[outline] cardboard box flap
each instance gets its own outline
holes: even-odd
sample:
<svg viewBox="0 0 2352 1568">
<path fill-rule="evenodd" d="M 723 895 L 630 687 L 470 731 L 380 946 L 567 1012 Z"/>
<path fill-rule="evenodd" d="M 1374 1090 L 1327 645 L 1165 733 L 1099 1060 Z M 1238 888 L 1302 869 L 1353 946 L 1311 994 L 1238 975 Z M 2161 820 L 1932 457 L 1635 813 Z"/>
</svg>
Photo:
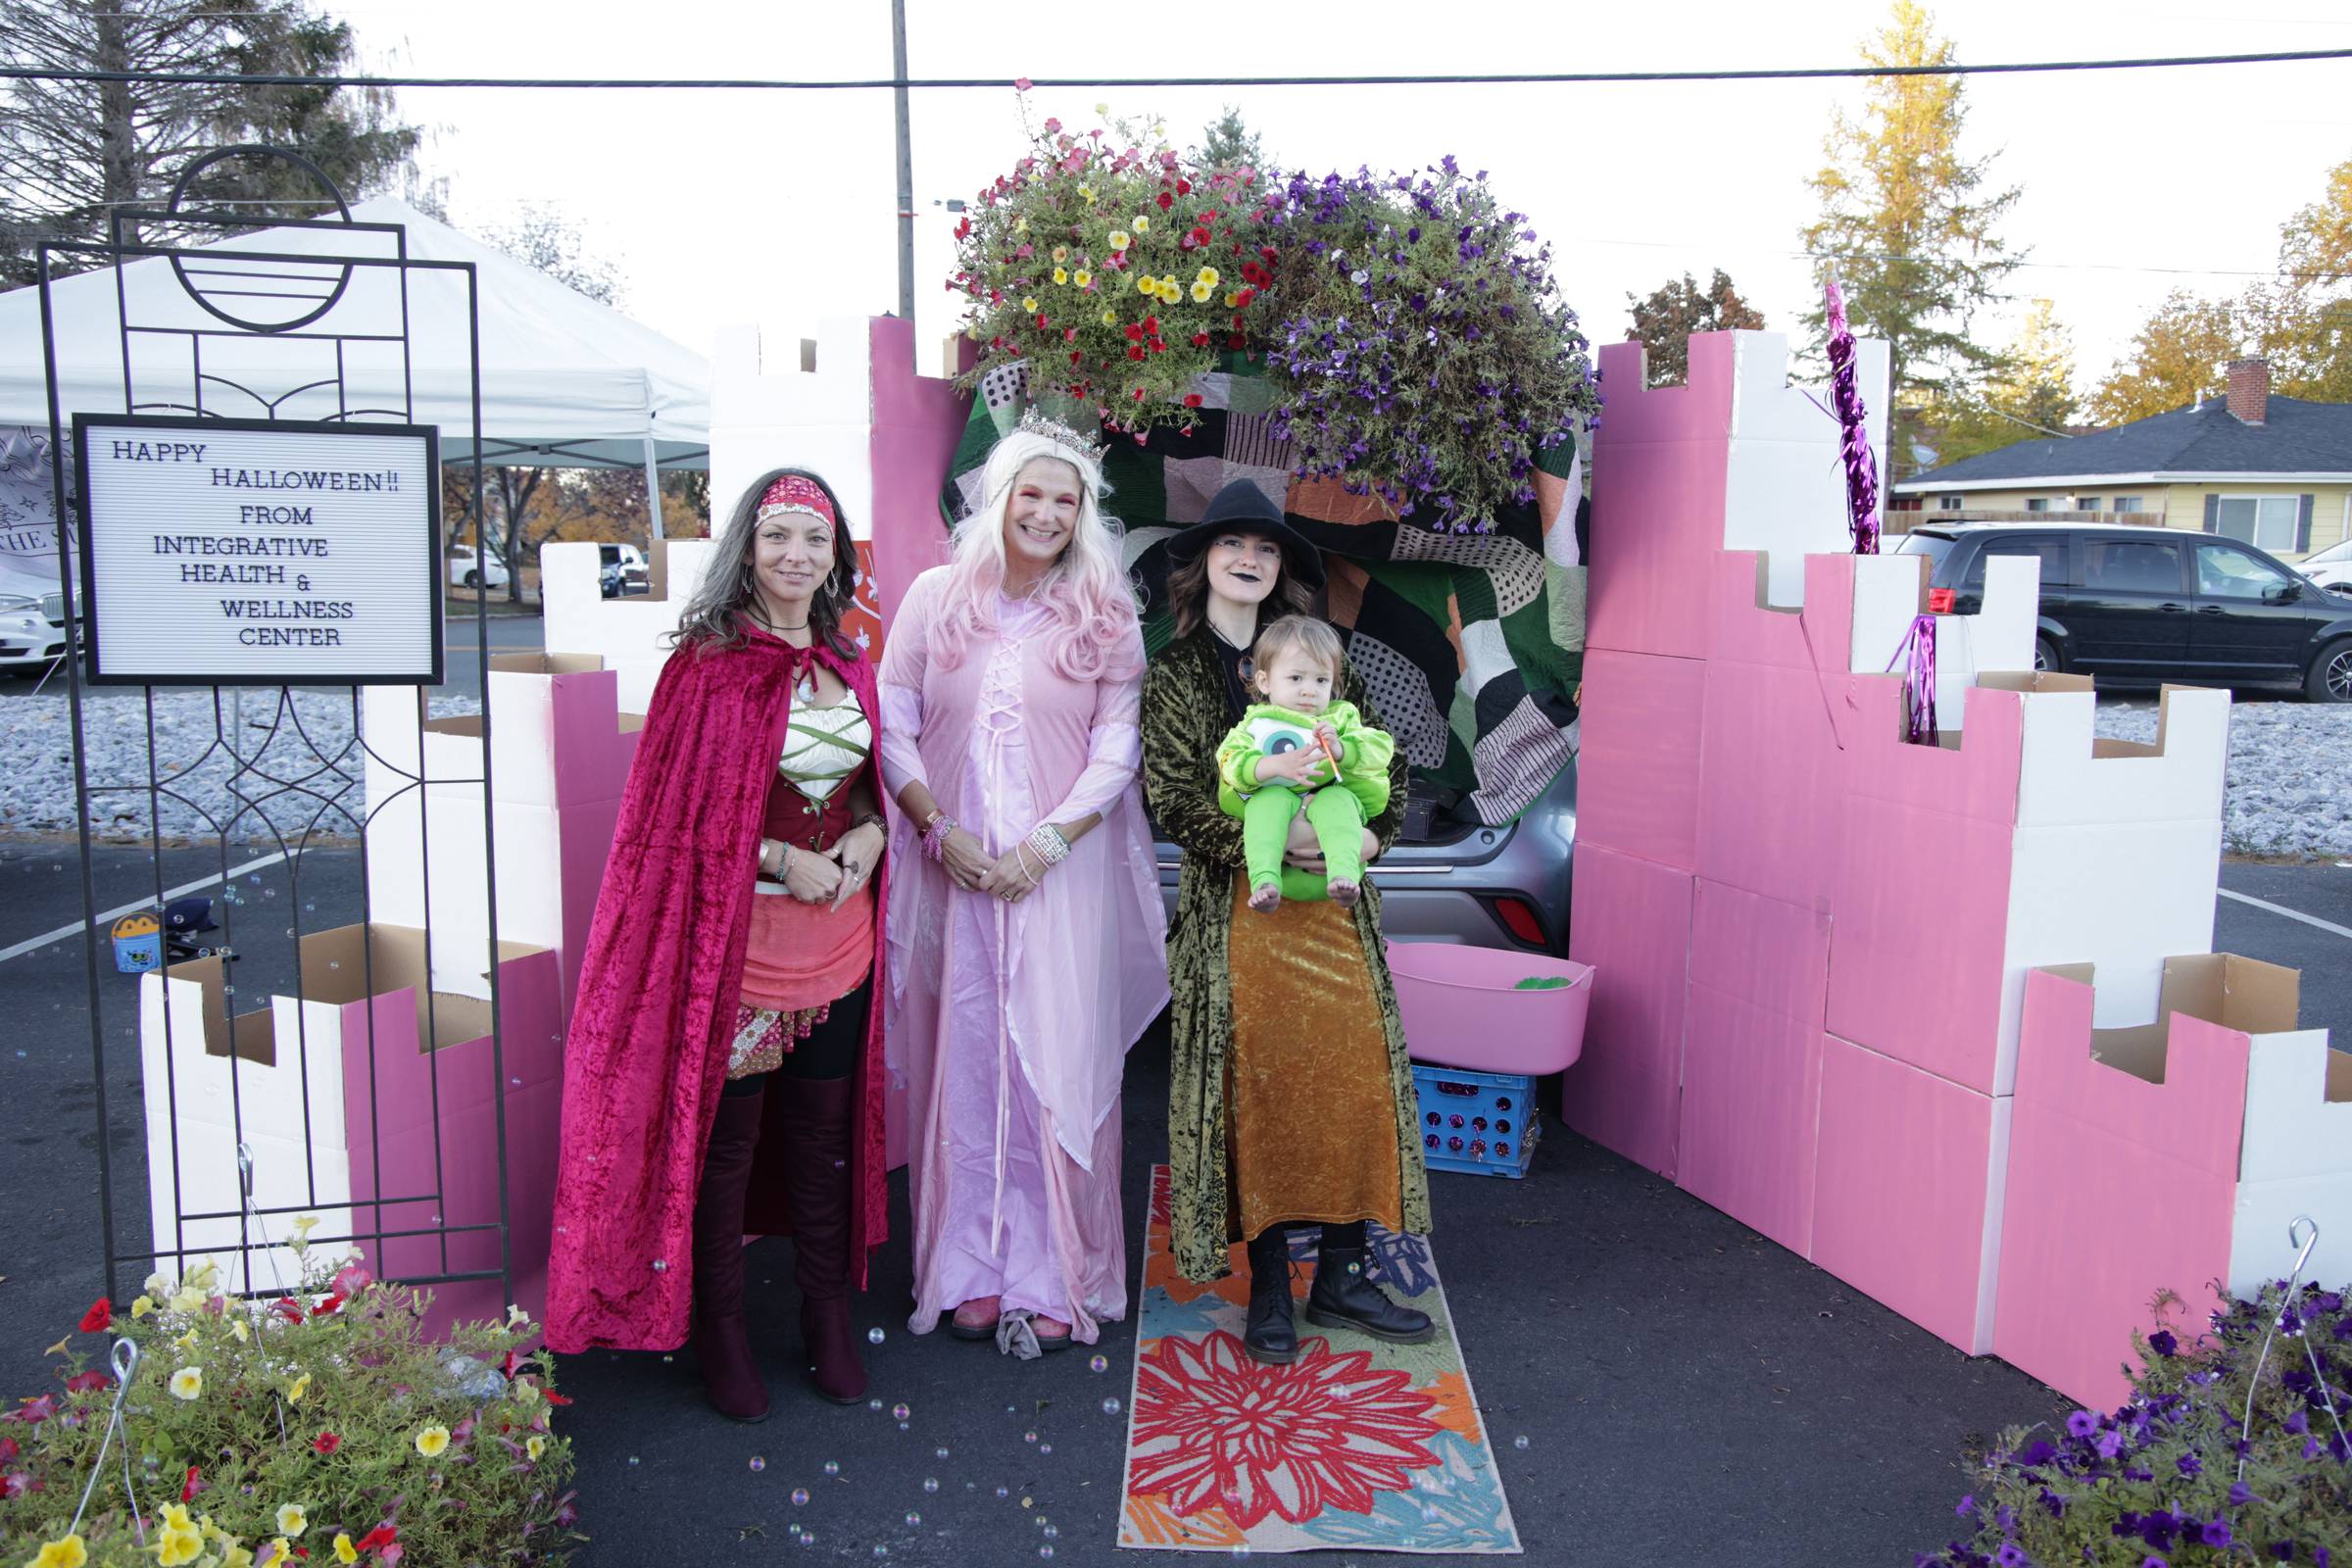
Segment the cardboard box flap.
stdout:
<svg viewBox="0 0 2352 1568">
<path fill-rule="evenodd" d="M 169 982 L 191 983 L 200 987 L 204 1054 L 223 1058 L 231 1054 L 259 1066 L 276 1065 L 273 1010 L 266 1000 L 263 1006 L 243 1014 L 230 1015 L 226 1007 L 224 960 L 215 956 L 168 965 L 163 974 Z M 164 1027 L 169 1029 L 172 1010 L 166 1009 Z M 174 1038 L 170 1044 L 177 1049 L 184 1043 Z"/>
<path fill-rule="evenodd" d="M 560 675 L 600 672 L 607 667 L 603 656 L 590 654 L 539 653 L 493 654 L 488 667 L 495 672 L 548 675 Z"/>
<path fill-rule="evenodd" d="M 343 1006 L 408 990 L 416 997 L 416 1033 L 425 1050 L 434 1051 L 479 1039 L 492 1032 L 487 974 L 478 949 L 465 936 L 444 937 L 431 943 L 430 971 L 434 983 L 427 985 L 427 934 L 419 928 L 379 923 L 348 925 L 303 938 L 300 954 L 304 1000 Z M 528 944 L 503 941 L 498 945 L 501 965 L 547 950 Z"/>
</svg>

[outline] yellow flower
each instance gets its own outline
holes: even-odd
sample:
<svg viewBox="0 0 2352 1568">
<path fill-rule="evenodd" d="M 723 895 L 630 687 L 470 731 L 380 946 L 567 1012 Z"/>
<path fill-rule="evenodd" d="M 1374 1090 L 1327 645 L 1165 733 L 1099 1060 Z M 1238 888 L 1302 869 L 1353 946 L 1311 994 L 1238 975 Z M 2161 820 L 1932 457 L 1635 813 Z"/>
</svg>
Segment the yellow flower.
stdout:
<svg viewBox="0 0 2352 1568">
<path fill-rule="evenodd" d="M 1164 123 L 1155 123 L 1152 128 L 1152 134 L 1156 138 L 1164 137 L 1165 133 L 1165 128 Z"/>
<path fill-rule="evenodd" d="M 1080 197 L 1091 205 L 1095 203 L 1097 199 L 1096 193 L 1090 184 L 1081 182 L 1077 187 L 1077 191 Z"/>
<path fill-rule="evenodd" d="M 231 1544 L 223 1547 L 220 1568 L 253 1568 L 254 1558 L 250 1549 L 238 1544 Z"/>
<path fill-rule="evenodd" d="M 192 1287 L 183 1287 L 173 1295 L 170 1302 L 171 1308 L 175 1311 L 186 1312 L 197 1310 L 202 1307 L 206 1299 L 205 1293 Z"/>
<path fill-rule="evenodd" d="M 1163 304 L 1172 305 L 1179 304 L 1183 296 L 1183 287 L 1170 278 L 1162 278 L 1158 296 Z"/>
<path fill-rule="evenodd" d="M 143 1284 L 142 1289 L 147 1295 L 155 1297 L 164 1297 L 171 1294 L 172 1286 L 159 1270 L 150 1274 Z"/>
<path fill-rule="evenodd" d="M 1027 218 L 1023 217 L 1016 220 L 1013 231 L 1017 233 L 1025 233 L 1029 227 Z"/>
<path fill-rule="evenodd" d="M 1092 274 L 1090 270 L 1085 269 L 1079 269 L 1073 273 L 1072 280 L 1075 286 L 1084 289 L 1091 286 Z"/>
<path fill-rule="evenodd" d="M 1052 260 L 1057 264 L 1065 263 L 1068 259 L 1070 254 L 1068 246 L 1055 246 L 1052 253 Z"/>
<path fill-rule="evenodd" d="M 286 1503 L 277 1508 L 275 1515 L 276 1527 L 282 1535 L 290 1537 L 301 1535 L 307 1528 L 307 1518 L 303 1506 L 298 1503 Z"/>
<path fill-rule="evenodd" d="M 1095 112 L 1100 116 L 1107 116 L 1109 105 L 1105 102 L 1098 102 L 1095 106 Z"/>
<path fill-rule="evenodd" d="M 533 1434 L 526 1439 L 525 1447 L 528 1458 L 533 1461 L 538 1460 L 544 1453 L 547 1444 L 543 1436 Z"/>
<path fill-rule="evenodd" d="M 131 1303 L 131 1315 L 134 1320 L 145 1316 L 156 1310 L 155 1302 L 148 1296 L 142 1295 Z"/>
<path fill-rule="evenodd" d="M 1035 296 L 1025 296 L 1021 303 L 1024 311 L 1033 315 L 1039 311 L 1039 304 Z"/>
<path fill-rule="evenodd" d="M 157 1552 L 160 1568 L 178 1568 L 196 1561 L 203 1551 L 203 1542 L 201 1536 L 192 1530 L 184 1531 L 166 1529 L 160 1535 L 154 1548 Z"/>
<path fill-rule="evenodd" d="M 1069 281 L 1070 275 L 1067 270 L 1061 267 L 1056 267 L 1052 274 L 1054 282 L 1057 285 L 1066 285 Z"/>
<path fill-rule="evenodd" d="M 1101 320 L 1105 325 L 1115 325 L 1117 321 L 1116 312 L 1112 309 L 1106 308 L 1101 314 Z"/>
<path fill-rule="evenodd" d="M 422 1456 L 429 1458 L 438 1457 L 450 1444 L 450 1432 L 445 1426 L 434 1424 L 421 1429 L 415 1437 L 416 1447 Z"/>
<path fill-rule="evenodd" d="M 347 1533 L 338 1533 L 334 1540 L 333 1548 L 335 1560 L 342 1564 L 353 1564 L 359 1561 L 359 1553 L 352 1540 Z"/>
<path fill-rule="evenodd" d="M 1226 295 L 1224 299 L 1225 306 L 1229 309 L 1240 309 L 1240 297 L 1237 291 Z"/>
<path fill-rule="evenodd" d="M 306 1395 L 312 1379 L 308 1373 L 298 1376 L 287 1392 L 288 1402 L 298 1404 Z"/>
<path fill-rule="evenodd" d="M 172 1396 L 182 1400 L 193 1400 L 200 1396 L 203 1387 L 203 1376 L 201 1366 L 186 1366 L 173 1373 L 169 1383 L 169 1391 Z"/>
<path fill-rule="evenodd" d="M 1136 280 L 1136 291 L 1142 294 L 1152 295 L 1158 291 L 1158 279 L 1149 274 L 1141 274 Z"/>
<path fill-rule="evenodd" d="M 1138 213 L 1131 220 L 1131 227 L 1138 232 L 1145 232 L 1149 231 L 1151 224 L 1150 215 L 1146 213 Z"/>
<path fill-rule="evenodd" d="M 1191 285 L 1190 294 L 1195 303 L 1205 304 L 1213 297 L 1214 290 L 1211 285 L 1204 281 L 1197 280 Z"/>
<path fill-rule="evenodd" d="M 173 1340 L 174 1347 L 184 1349 L 192 1348 L 198 1338 L 197 1329 L 191 1328 Z"/>
<path fill-rule="evenodd" d="M 250 1331 L 243 1319 L 239 1317 L 230 1319 L 229 1329 L 232 1335 L 240 1344 L 248 1342 L 250 1335 Z"/>
<path fill-rule="evenodd" d="M 527 1325 L 530 1321 L 526 1312 L 516 1304 L 511 1303 L 508 1312 L 507 1325 L 511 1330 Z"/>
<path fill-rule="evenodd" d="M 202 1533 L 200 1522 L 189 1515 L 184 1503 L 172 1503 L 166 1505 L 163 1511 L 162 1527 L 169 1530 L 187 1531 Z"/>
<path fill-rule="evenodd" d="M 45 1543 L 36 1556 L 29 1563 L 28 1568 L 83 1568 L 88 1559 L 83 1540 L 76 1532 L 57 1541 Z"/>
<path fill-rule="evenodd" d="M 271 1555 L 269 1561 L 276 1568 L 288 1568 L 294 1561 L 292 1548 L 288 1541 L 282 1536 L 271 1542 L 270 1548 Z"/>
<path fill-rule="evenodd" d="M 1203 265 L 1197 273 L 1197 280 L 1207 284 L 1213 288 L 1220 280 L 1220 274 L 1214 267 Z"/>
<path fill-rule="evenodd" d="M 1113 252 L 1122 252 L 1128 249 L 1132 243 L 1132 237 L 1127 231 L 1114 229 L 1108 236 L 1108 242 Z"/>
</svg>

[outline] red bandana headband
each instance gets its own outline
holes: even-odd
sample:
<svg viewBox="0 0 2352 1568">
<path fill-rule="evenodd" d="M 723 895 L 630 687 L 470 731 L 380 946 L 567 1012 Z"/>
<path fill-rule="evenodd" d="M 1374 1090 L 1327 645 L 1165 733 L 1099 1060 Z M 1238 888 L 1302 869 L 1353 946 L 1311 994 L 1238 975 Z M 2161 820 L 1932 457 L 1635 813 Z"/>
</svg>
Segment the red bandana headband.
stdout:
<svg viewBox="0 0 2352 1568">
<path fill-rule="evenodd" d="M 818 517 L 838 527 L 839 521 L 832 504 L 821 487 L 809 478 L 796 474 L 784 474 L 771 483 L 761 497 L 756 513 L 756 522 L 782 513 L 802 513 Z"/>
</svg>

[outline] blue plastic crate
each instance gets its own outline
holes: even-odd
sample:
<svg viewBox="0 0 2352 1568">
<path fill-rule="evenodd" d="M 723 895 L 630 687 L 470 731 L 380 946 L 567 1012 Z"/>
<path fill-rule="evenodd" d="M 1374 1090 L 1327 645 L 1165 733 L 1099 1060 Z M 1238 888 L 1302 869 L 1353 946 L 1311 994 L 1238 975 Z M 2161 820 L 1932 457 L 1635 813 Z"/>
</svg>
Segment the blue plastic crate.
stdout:
<svg viewBox="0 0 2352 1568">
<path fill-rule="evenodd" d="M 1526 1174 L 1542 1132 L 1534 1100 L 1535 1078 L 1529 1075 L 1484 1073 L 1446 1067 L 1416 1065 L 1413 1070 L 1426 1164 L 1432 1169 L 1461 1171 L 1517 1179 Z"/>
</svg>

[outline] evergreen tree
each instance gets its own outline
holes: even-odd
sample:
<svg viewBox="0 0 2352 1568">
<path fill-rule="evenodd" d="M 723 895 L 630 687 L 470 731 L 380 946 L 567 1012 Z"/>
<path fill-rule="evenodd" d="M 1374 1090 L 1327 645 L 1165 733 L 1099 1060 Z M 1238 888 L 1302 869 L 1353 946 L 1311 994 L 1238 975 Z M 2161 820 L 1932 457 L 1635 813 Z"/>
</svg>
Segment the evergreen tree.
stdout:
<svg viewBox="0 0 2352 1568">
<path fill-rule="evenodd" d="M 1237 107 L 1226 106 L 1220 118 L 1205 128 L 1205 139 L 1198 154 L 1199 162 L 1212 171 L 1225 171 L 1247 167 L 1264 169 L 1263 154 L 1258 135 L 1246 125 Z"/>
<path fill-rule="evenodd" d="M 1854 333 L 1884 339 L 1890 347 L 1898 466 L 1921 408 L 1933 398 L 1964 396 L 1975 380 L 1998 367 L 1999 357 L 1969 336 L 1973 316 L 2001 298 L 1999 285 L 2018 260 L 1994 230 L 2020 193 L 1986 186 L 1991 160 L 1965 157 L 1960 144 L 1966 116 L 1963 77 L 1927 74 L 1869 77 L 1868 102 L 1858 122 L 1838 112 L 1824 145 L 1829 161 L 1809 182 L 1821 202 L 1819 217 L 1801 231 L 1818 282 L 1838 281 Z M 1946 65 L 1955 59 L 1951 42 L 1935 36 L 1931 15 L 1914 0 L 1894 0 L 1888 23 L 1860 51 L 1866 65 L 1888 67 Z M 1819 307 L 1806 318 L 1817 351 L 1826 341 L 1826 315 Z"/>
<path fill-rule="evenodd" d="M 405 167 L 418 140 L 418 131 L 397 121 L 389 94 L 294 86 L 21 79 L 12 80 L 0 122 L 0 284 L 35 280 L 35 246 L 41 239 L 103 240 L 111 214 L 129 206 L 162 206 L 181 169 L 209 151 L 247 142 L 265 142 L 297 150 L 318 164 L 348 198 L 369 193 Z M 314 11 L 308 0 L 0 0 L 0 62 L 23 68 L 212 74 L 329 75 L 348 71 L 355 54 L 350 26 Z M 223 163 L 190 195 L 204 203 L 237 202 L 262 226 L 276 217 L 317 216 L 317 192 L 302 172 L 273 160 Z"/>
<path fill-rule="evenodd" d="M 1725 270 L 1715 269 L 1709 286 L 1700 290 L 1689 272 L 1660 286 L 1646 297 L 1627 296 L 1632 319 L 1630 336 L 1645 345 L 1646 375 L 1650 386 L 1681 384 L 1688 376 L 1688 339 L 1691 334 L 1739 329 L 1764 329 L 1765 317 L 1740 296 Z"/>
<path fill-rule="evenodd" d="M 2074 355 L 2071 334 L 2055 318 L 2052 301 L 2037 299 L 2031 302 L 2019 334 L 1994 369 L 1964 394 L 1932 399 L 1922 410 L 1922 423 L 1933 430 L 1937 463 L 1945 465 L 2030 439 L 2067 435 L 2078 405 L 2074 387 Z"/>
</svg>

